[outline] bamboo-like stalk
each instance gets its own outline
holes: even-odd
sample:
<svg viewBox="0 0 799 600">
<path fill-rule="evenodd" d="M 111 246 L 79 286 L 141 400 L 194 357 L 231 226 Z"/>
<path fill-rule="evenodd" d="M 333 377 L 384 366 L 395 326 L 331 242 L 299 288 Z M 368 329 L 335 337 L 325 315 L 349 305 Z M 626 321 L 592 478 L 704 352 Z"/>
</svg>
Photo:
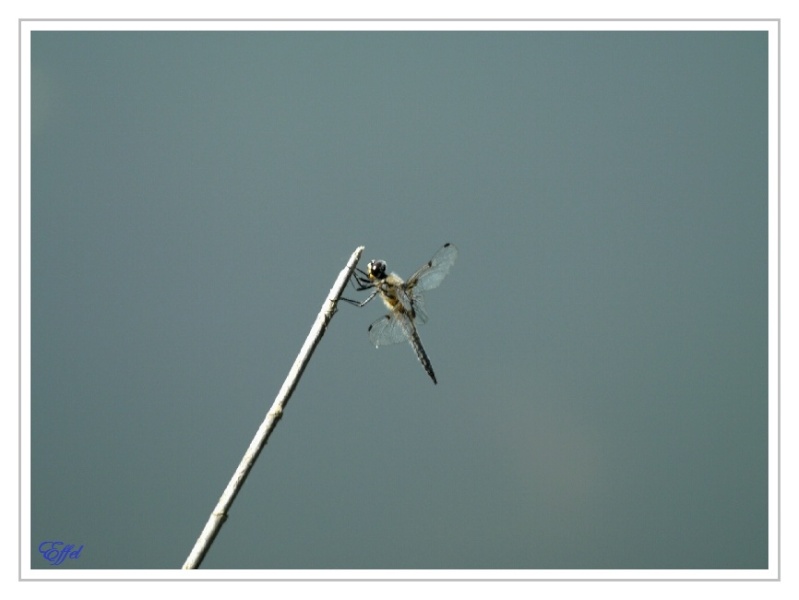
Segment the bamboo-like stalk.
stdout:
<svg viewBox="0 0 799 600">
<path fill-rule="evenodd" d="M 224 491 L 182 568 L 187 569 L 194 569 L 198 568 L 227 517 L 229 509 L 238 493 L 241 489 L 251 469 L 277 423 L 315 349 L 326 329 L 336 310 L 337 303 L 364 250 L 362 245 L 354 251 L 344 269 L 340 272 L 313 325 L 273 404 L 256 433 L 233 476 Z"/>
</svg>

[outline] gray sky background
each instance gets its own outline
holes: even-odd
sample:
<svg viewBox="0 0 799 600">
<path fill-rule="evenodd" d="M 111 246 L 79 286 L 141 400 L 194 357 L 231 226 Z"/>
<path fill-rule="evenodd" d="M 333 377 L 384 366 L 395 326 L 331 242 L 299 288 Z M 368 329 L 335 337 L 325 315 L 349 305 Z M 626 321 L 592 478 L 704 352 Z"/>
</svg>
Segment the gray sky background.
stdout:
<svg viewBox="0 0 799 600">
<path fill-rule="evenodd" d="M 181 566 L 284 379 L 336 275 L 357 246 L 406 277 L 449 241 L 461 251 L 450 276 L 426 297 L 431 321 L 419 330 L 439 380 L 434 387 L 407 345 L 373 349 L 365 331 L 383 307 L 340 308 L 202 568 L 615 569 L 765 569 L 768 565 L 768 327 L 767 33 L 744 32 L 227 32 L 34 32 L 32 38 L 31 565 L 52 569 L 36 550 L 42 540 L 84 544 L 82 555 L 59 569 L 167 569 Z"/>
</svg>

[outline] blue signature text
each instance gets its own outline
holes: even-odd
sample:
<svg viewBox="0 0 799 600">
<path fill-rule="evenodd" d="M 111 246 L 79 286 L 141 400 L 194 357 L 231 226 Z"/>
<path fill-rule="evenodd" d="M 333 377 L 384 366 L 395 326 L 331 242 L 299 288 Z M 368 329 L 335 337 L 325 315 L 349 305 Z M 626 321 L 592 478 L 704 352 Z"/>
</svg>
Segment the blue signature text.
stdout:
<svg viewBox="0 0 799 600">
<path fill-rule="evenodd" d="M 65 544 L 61 541 L 45 541 L 40 544 L 38 549 L 46 561 L 49 561 L 51 565 L 60 565 L 66 558 L 75 559 L 79 558 L 81 552 L 84 546 L 82 545 L 76 549 L 74 544 Z"/>
</svg>

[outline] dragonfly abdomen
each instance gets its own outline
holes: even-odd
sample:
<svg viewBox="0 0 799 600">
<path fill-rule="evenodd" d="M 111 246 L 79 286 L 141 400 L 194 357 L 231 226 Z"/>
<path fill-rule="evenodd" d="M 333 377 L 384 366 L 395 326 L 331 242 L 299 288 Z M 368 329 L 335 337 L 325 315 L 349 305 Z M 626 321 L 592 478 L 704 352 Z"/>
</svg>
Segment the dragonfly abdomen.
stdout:
<svg viewBox="0 0 799 600">
<path fill-rule="evenodd" d="M 435 384 L 437 384 L 437 382 L 431 363 L 423 347 L 417 332 L 414 330 L 411 335 L 411 344 L 418 359 Z"/>
</svg>

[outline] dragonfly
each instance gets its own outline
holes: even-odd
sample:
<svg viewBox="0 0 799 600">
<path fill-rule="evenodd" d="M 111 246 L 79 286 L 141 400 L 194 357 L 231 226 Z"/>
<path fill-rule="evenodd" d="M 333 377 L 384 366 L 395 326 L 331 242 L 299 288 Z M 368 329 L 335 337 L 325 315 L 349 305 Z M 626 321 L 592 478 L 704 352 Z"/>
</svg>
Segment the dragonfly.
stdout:
<svg viewBox="0 0 799 600">
<path fill-rule="evenodd" d="M 428 318 L 424 305 L 423 293 L 438 286 L 448 274 L 458 255 L 457 247 L 450 243 L 446 243 L 420 268 L 406 281 L 394 273 L 387 272 L 387 263 L 383 260 L 373 260 L 368 263 L 366 271 L 356 268 L 351 281 L 357 291 L 372 290 L 371 295 L 361 302 L 343 298 L 341 299 L 361 308 L 379 295 L 390 312 L 372 323 L 368 329 L 370 341 L 377 347 L 400 343 L 405 341 L 409 342 L 419 361 L 435 384 L 437 380 L 430 361 L 423 347 L 417 331 L 417 325 L 426 323 Z"/>
</svg>

